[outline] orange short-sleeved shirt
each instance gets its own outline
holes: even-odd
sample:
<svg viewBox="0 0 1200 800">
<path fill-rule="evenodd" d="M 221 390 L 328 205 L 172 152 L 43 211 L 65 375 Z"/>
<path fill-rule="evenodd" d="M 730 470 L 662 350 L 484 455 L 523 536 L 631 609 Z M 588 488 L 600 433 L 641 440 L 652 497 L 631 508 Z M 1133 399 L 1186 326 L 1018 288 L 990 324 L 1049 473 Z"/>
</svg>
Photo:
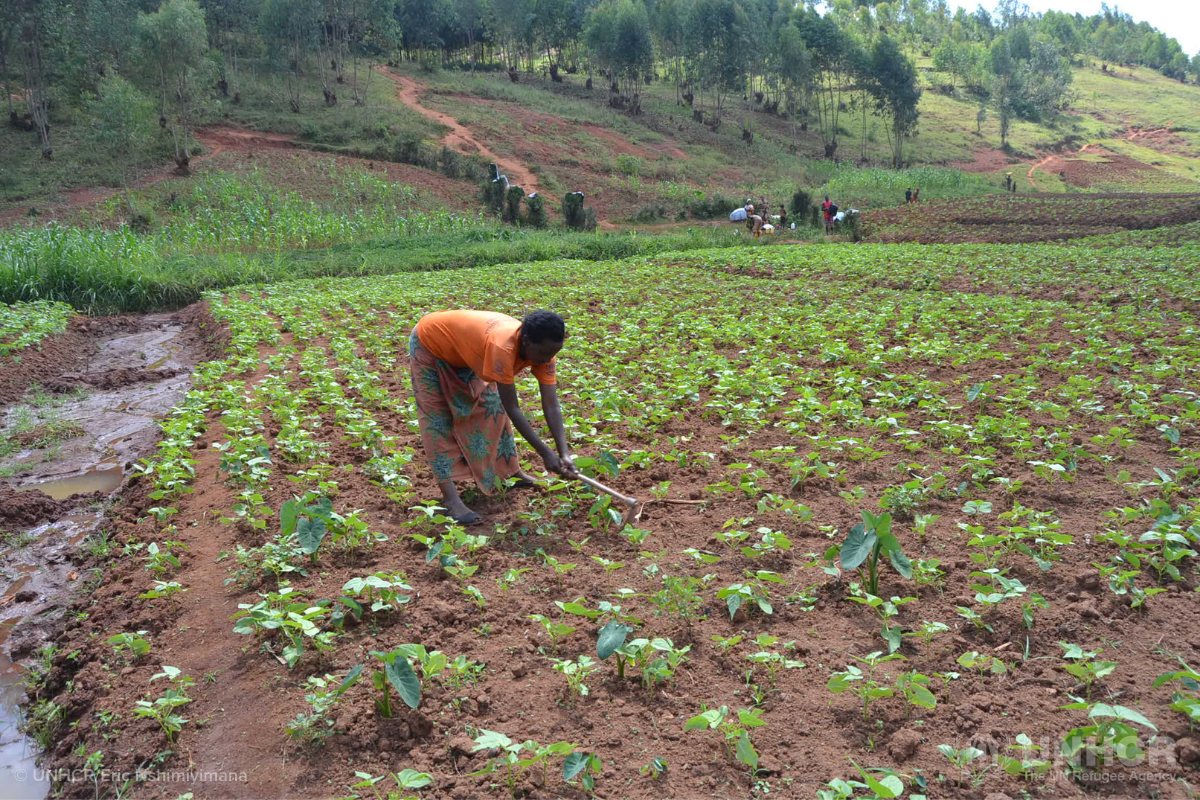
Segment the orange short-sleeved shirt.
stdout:
<svg viewBox="0 0 1200 800">
<path fill-rule="evenodd" d="M 554 360 L 546 364 L 533 364 L 519 359 L 519 320 L 501 313 L 475 310 L 451 310 L 431 313 L 421 318 L 416 325 L 416 333 L 421 344 L 437 358 L 453 366 L 469 368 L 484 381 L 508 384 L 514 383 L 517 375 L 528 367 L 541 384 L 554 385 L 556 381 Z"/>
</svg>

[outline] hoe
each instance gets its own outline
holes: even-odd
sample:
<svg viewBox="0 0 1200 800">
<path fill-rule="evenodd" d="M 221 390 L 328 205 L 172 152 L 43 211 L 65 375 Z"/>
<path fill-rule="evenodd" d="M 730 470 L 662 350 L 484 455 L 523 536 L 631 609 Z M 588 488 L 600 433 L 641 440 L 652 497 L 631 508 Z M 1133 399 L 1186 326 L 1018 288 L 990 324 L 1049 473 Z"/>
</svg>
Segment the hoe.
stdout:
<svg viewBox="0 0 1200 800">
<path fill-rule="evenodd" d="M 634 497 L 626 496 L 615 490 L 587 476 L 580 473 L 577 478 L 587 485 L 610 496 L 624 504 L 626 508 L 622 521 L 622 528 L 638 520 L 640 516 L 638 512 L 639 500 Z"/>
<path fill-rule="evenodd" d="M 609 495 L 624 505 L 626 509 L 622 519 L 622 528 L 639 521 L 646 505 L 657 502 L 684 505 L 702 505 L 707 501 L 701 500 L 685 500 L 666 498 L 656 498 L 643 502 L 634 497 L 625 495 L 587 476 L 580 473 L 578 479 L 592 488 Z"/>
</svg>

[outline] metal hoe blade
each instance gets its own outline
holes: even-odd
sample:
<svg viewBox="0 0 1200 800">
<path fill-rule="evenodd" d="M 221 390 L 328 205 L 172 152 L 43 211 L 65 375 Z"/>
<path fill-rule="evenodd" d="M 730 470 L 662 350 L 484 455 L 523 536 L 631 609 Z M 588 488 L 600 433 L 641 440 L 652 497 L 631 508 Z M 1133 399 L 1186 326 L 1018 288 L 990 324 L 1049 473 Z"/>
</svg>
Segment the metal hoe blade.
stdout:
<svg viewBox="0 0 1200 800">
<path fill-rule="evenodd" d="M 631 524 L 636 520 L 639 500 L 633 497 L 627 496 L 587 476 L 580 474 L 579 480 L 591 487 L 606 494 L 623 503 L 626 507 L 622 522 L 623 526 Z"/>
</svg>

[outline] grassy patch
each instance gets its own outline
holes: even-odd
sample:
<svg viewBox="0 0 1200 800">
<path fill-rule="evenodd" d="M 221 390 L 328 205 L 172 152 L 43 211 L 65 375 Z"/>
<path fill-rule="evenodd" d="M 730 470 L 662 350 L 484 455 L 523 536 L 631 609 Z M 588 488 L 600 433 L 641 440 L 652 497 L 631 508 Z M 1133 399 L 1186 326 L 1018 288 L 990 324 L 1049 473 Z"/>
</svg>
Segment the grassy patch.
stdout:
<svg viewBox="0 0 1200 800">
<path fill-rule="evenodd" d="M 202 292 L 242 284 L 264 284 L 303 278 L 360 276 L 558 259 L 605 260 L 697 248 L 769 245 L 768 241 L 750 245 L 745 237 L 734 236 L 727 230 L 696 229 L 688 232 L 659 236 L 521 230 L 491 225 L 437 234 L 417 234 L 318 249 L 167 257 L 150 254 L 133 264 L 120 253 L 91 247 L 88 235 L 77 231 L 79 245 L 31 255 L 23 261 L 0 265 L 0 303 L 32 298 L 55 298 L 90 314 L 134 312 L 180 307 L 199 300 Z"/>
</svg>

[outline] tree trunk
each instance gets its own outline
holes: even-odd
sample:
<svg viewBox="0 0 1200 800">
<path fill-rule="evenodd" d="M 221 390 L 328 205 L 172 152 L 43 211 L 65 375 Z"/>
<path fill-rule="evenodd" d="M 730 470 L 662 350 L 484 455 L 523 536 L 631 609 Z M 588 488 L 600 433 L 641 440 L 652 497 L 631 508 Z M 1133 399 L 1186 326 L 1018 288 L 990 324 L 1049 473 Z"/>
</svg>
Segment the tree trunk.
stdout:
<svg viewBox="0 0 1200 800">
<path fill-rule="evenodd" d="M 40 19 L 26 31 L 25 50 L 26 93 L 28 109 L 41 142 L 43 158 L 49 160 L 53 158 L 53 150 L 50 137 L 49 100 L 47 93 L 45 64 L 43 60 Z"/>
</svg>

